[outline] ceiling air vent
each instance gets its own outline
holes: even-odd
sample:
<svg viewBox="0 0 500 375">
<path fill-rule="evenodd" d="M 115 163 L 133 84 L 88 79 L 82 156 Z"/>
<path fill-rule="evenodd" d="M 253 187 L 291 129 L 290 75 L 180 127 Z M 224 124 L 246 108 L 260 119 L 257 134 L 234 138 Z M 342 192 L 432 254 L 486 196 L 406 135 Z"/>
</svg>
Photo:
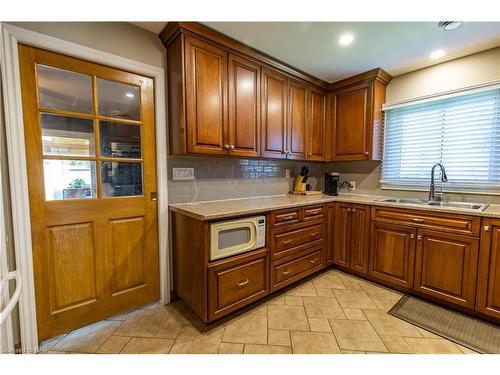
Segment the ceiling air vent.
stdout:
<svg viewBox="0 0 500 375">
<path fill-rule="evenodd" d="M 455 29 L 461 26 L 464 23 L 461 21 L 442 21 L 438 23 L 438 27 L 443 30 L 446 31 L 450 31 Z"/>
</svg>

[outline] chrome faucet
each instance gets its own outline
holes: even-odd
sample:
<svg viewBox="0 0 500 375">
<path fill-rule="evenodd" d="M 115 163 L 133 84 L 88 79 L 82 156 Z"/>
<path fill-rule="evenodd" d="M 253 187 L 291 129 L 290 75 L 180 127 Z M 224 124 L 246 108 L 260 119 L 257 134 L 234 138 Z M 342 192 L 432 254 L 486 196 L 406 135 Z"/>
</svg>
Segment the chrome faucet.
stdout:
<svg viewBox="0 0 500 375">
<path fill-rule="evenodd" d="M 429 201 L 441 201 L 442 199 L 442 187 L 440 192 L 436 195 L 435 189 L 434 174 L 436 166 L 439 166 L 441 170 L 441 182 L 446 182 L 448 181 L 446 173 L 445 168 L 441 163 L 437 163 L 432 167 L 431 172 L 431 180 L 429 194 Z"/>
</svg>

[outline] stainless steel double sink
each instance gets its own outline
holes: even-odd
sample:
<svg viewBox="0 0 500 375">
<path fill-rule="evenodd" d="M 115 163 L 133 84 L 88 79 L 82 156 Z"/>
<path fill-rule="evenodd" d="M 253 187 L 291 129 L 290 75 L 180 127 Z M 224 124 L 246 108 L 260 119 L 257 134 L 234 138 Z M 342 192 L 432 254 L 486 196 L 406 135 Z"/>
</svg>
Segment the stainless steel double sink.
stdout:
<svg viewBox="0 0 500 375">
<path fill-rule="evenodd" d="M 411 204 L 427 206 L 449 208 L 453 208 L 465 210 L 476 211 L 482 211 L 487 208 L 488 204 L 474 203 L 463 202 L 441 201 L 433 201 L 425 200 L 414 198 L 384 198 L 377 201 L 392 203 Z"/>
</svg>

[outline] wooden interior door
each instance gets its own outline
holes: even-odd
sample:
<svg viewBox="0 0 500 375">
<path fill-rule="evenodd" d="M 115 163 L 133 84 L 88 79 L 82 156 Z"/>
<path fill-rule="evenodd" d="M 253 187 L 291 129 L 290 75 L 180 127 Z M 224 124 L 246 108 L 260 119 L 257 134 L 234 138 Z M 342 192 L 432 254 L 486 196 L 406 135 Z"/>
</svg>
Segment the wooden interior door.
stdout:
<svg viewBox="0 0 500 375">
<path fill-rule="evenodd" d="M 370 221 L 370 206 L 354 204 L 352 208 L 351 231 L 350 262 L 350 268 L 355 271 L 365 274 L 368 274 L 368 257 L 369 243 Z"/>
<path fill-rule="evenodd" d="M 500 319 L 500 220 L 487 219 L 483 219 L 483 228 L 481 240 L 481 247 L 479 257 L 478 278 L 477 282 L 476 303 L 476 310 L 494 317 Z"/>
<path fill-rule="evenodd" d="M 260 65 L 232 54 L 230 54 L 228 60 L 229 98 L 229 117 L 228 130 L 229 154 L 244 157 L 259 157 L 260 151 Z"/>
<path fill-rule="evenodd" d="M 307 135 L 307 159 L 315 161 L 325 161 L 327 157 L 327 139 L 326 135 L 327 103 L 327 96 L 325 93 L 315 89 L 310 90 L 309 107 L 309 114 L 308 112 L 309 119 L 306 133 Z"/>
<path fill-rule="evenodd" d="M 224 138 L 226 122 L 227 90 L 227 52 L 208 43 L 185 35 L 186 63 L 186 92 L 187 146 L 188 152 L 195 153 L 221 155 L 226 154 L 229 147 L 223 147 L 227 144 Z"/>
<path fill-rule="evenodd" d="M 25 138 L 32 233 L 36 303 L 39 340 L 45 339 L 159 299 L 159 272 L 157 234 L 157 204 L 153 198 L 156 191 L 153 79 L 20 44 L 19 50 Z"/>
<path fill-rule="evenodd" d="M 334 230 L 333 243 L 333 263 L 343 267 L 349 267 L 350 265 L 351 228 L 351 211 L 352 205 L 348 203 L 336 202 L 334 210 L 334 225 L 333 232 Z"/>
<path fill-rule="evenodd" d="M 308 100 L 308 90 L 306 85 L 294 80 L 289 79 L 288 84 L 288 111 L 289 109 L 287 136 L 287 145 L 288 159 L 306 160 L 306 152 L 307 126 L 308 118 L 307 114 Z"/>
<path fill-rule="evenodd" d="M 404 287 L 409 289 L 413 287 L 415 252 L 415 245 L 416 229 L 396 224 L 391 224 L 371 222 L 370 244 L 369 275 L 370 275 L 384 282 Z"/>
<path fill-rule="evenodd" d="M 426 230 L 419 230 L 416 252 L 415 271 L 415 290 L 464 307 L 474 308 L 475 298 L 479 243 L 479 239 L 469 237 Z"/>
<path fill-rule="evenodd" d="M 262 101 L 261 112 L 262 120 L 261 139 L 261 157 L 282 158 L 286 158 L 285 148 L 286 150 L 287 92 L 287 77 L 275 71 L 262 68 Z"/>
<path fill-rule="evenodd" d="M 333 160 L 366 160 L 369 155 L 367 147 L 367 138 L 369 111 L 369 99 L 370 87 L 368 83 L 341 91 L 335 95 L 334 124 L 334 132 L 332 156 Z"/>
</svg>

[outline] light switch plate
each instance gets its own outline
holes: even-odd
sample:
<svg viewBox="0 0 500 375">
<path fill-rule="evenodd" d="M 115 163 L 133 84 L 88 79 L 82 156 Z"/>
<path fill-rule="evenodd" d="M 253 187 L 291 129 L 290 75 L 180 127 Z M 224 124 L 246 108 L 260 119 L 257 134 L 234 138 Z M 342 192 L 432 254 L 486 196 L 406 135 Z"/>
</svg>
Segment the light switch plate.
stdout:
<svg viewBox="0 0 500 375">
<path fill-rule="evenodd" d="M 173 180 L 194 180 L 194 168 L 175 168 L 171 169 L 173 170 L 172 176 Z"/>
</svg>

